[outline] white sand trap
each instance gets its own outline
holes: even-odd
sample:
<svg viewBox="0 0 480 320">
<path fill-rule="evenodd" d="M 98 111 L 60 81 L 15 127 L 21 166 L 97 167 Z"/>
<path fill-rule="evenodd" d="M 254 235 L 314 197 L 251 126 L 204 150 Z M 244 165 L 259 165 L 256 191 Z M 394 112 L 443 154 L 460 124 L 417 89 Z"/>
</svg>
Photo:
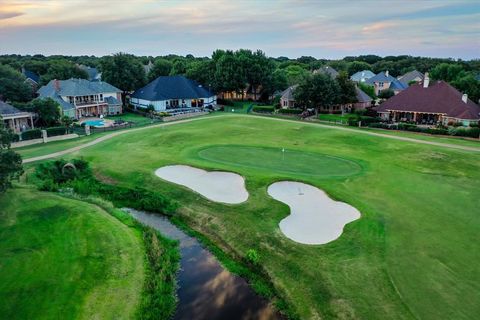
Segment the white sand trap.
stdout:
<svg viewBox="0 0 480 320">
<path fill-rule="evenodd" d="M 247 200 L 249 195 L 245 187 L 245 182 L 243 177 L 237 174 L 228 172 L 214 171 L 209 172 L 204 170 L 184 165 L 172 165 L 159 168 L 154 172 L 157 176 L 163 179 L 186 187 L 200 194 L 206 198 L 213 201 L 230 204 L 238 204 Z"/>
<path fill-rule="evenodd" d="M 304 244 L 324 244 L 332 241 L 336 239 L 342 234 L 344 226 L 348 223 L 360 218 L 360 212 L 353 207 L 345 203 L 332 200 L 325 192 L 313 186 L 303 183 L 287 181 L 283 181 L 274 183 L 268 187 L 268 193 L 275 199 L 289 205 L 292 214 L 282 220 L 279 225 L 281 230 L 286 236 L 294 241 Z"/>
</svg>

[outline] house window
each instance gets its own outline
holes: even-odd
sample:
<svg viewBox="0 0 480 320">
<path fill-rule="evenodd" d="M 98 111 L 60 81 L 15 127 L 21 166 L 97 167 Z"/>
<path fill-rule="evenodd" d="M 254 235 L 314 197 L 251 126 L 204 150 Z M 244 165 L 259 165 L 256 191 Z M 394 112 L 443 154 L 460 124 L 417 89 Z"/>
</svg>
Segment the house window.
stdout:
<svg viewBox="0 0 480 320">
<path fill-rule="evenodd" d="M 100 101 L 103 101 L 103 94 L 100 94 Z"/>
<path fill-rule="evenodd" d="M 379 87 L 383 88 L 384 84 L 383 82 L 379 82 Z"/>
</svg>

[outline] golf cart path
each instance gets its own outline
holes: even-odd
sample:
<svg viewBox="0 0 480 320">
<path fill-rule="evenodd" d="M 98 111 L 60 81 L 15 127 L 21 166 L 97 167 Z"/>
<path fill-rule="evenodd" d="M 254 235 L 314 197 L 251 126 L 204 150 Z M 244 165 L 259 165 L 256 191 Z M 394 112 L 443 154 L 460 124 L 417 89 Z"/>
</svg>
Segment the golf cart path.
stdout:
<svg viewBox="0 0 480 320">
<path fill-rule="evenodd" d="M 391 135 L 342 127 L 327 125 L 319 123 L 314 123 L 295 120 L 284 119 L 253 115 L 223 115 L 223 117 L 251 117 L 275 121 L 286 122 L 304 125 L 314 126 L 336 130 L 348 131 L 349 132 L 374 136 L 403 141 L 420 144 L 432 145 L 445 148 L 469 151 L 480 152 L 480 147 L 475 147 L 430 141 Z M 52 158 L 75 152 L 88 147 L 95 145 L 99 143 L 127 133 L 167 126 L 196 121 L 212 119 L 217 119 L 218 115 L 213 117 L 202 117 L 175 121 L 137 128 L 124 130 L 111 133 L 81 145 L 60 151 L 40 156 L 24 159 L 22 163 L 29 163 Z"/>
</svg>

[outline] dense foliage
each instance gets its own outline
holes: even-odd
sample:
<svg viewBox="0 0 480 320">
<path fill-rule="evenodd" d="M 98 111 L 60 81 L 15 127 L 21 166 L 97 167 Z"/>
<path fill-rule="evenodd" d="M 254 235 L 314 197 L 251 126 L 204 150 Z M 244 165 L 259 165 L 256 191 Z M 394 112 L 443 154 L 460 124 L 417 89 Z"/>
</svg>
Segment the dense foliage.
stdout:
<svg viewBox="0 0 480 320">
<path fill-rule="evenodd" d="M 116 87 L 126 92 L 132 91 L 145 85 L 146 79 L 145 71 L 141 62 L 133 55 L 122 53 L 118 53 L 114 55 L 102 58 L 100 62 L 100 66 L 102 73 L 102 80 L 107 82 Z"/>
<path fill-rule="evenodd" d="M 308 108 L 318 108 L 319 106 L 328 107 L 335 105 L 339 103 L 340 87 L 336 81 L 329 76 L 321 73 L 319 73 L 311 76 L 304 80 L 296 89 L 294 95 L 295 95 L 296 103 L 300 106 Z"/>
<path fill-rule="evenodd" d="M 0 194 L 6 191 L 11 185 L 11 181 L 18 178 L 23 172 L 22 161 L 21 156 L 10 149 L 11 142 L 15 138 L 13 132 L 9 129 L 5 128 L 1 116 L 0 118 Z"/>
<path fill-rule="evenodd" d="M 19 72 L 10 66 L 0 64 L 0 100 L 16 101 L 20 102 L 24 102 L 29 101 L 32 97 L 32 89 L 25 81 L 25 77 Z"/>
</svg>

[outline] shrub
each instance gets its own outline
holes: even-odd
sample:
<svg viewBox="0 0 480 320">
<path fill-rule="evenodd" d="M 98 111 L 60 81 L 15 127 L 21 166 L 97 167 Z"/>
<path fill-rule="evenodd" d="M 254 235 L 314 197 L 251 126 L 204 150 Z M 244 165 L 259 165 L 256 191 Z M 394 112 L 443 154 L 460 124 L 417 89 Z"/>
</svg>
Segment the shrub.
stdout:
<svg viewBox="0 0 480 320">
<path fill-rule="evenodd" d="M 234 106 L 234 103 L 232 101 L 223 99 L 217 99 L 217 104 L 225 106 Z"/>
<path fill-rule="evenodd" d="M 297 115 L 302 113 L 304 111 L 300 109 L 279 109 L 278 112 L 282 114 L 295 114 Z"/>
<path fill-rule="evenodd" d="M 12 133 L 11 137 L 11 141 L 14 142 L 18 142 L 20 140 L 20 136 L 17 134 Z"/>
<path fill-rule="evenodd" d="M 42 182 L 39 186 L 38 189 L 42 191 L 47 191 L 54 192 L 58 191 L 59 187 L 52 179 L 48 179 L 43 181 Z"/>
<path fill-rule="evenodd" d="M 260 257 L 258 253 L 255 249 L 249 249 L 246 253 L 246 254 L 245 258 L 247 262 L 251 263 L 252 265 L 256 265 L 259 263 Z"/>
<path fill-rule="evenodd" d="M 50 162 L 42 163 L 37 166 L 35 172 L 35 176 L 41 180 L 45 181 L 50 180 L 57 184 L 61 184 L 66 182 L 72 180 L 80 178 L 87 178 L 91 177 L 91 171 L 87 162 L 81 159 L 73 159 L 72 161 L 68 162 L 62 159 Z M 73 164 L 74 168 L 65 165 L 68 163 Z"/>
<path fill-rule="evenodd" d="M 64 127 L 51 127 L 46 129 L 47 133 L 47 136 L 56 136 L 63 135 L 68 133 L 68 128 Z"/>
<path fill-rule="evenodd" d="M 21 136 L 22 138 L 22 140 L 28 140 L 42 138 L 42 133 L 40 129 L 31 129 L 33 130 L 29 130 L 22 132 Z"/>
<path fill-rule="evenodd" d="M 272 113 L 274 111 L 274 107 L 272 106 L 254 106 L 252 110 L 254 111 L 252 112 L 265 113 Z"/>
</svg>

